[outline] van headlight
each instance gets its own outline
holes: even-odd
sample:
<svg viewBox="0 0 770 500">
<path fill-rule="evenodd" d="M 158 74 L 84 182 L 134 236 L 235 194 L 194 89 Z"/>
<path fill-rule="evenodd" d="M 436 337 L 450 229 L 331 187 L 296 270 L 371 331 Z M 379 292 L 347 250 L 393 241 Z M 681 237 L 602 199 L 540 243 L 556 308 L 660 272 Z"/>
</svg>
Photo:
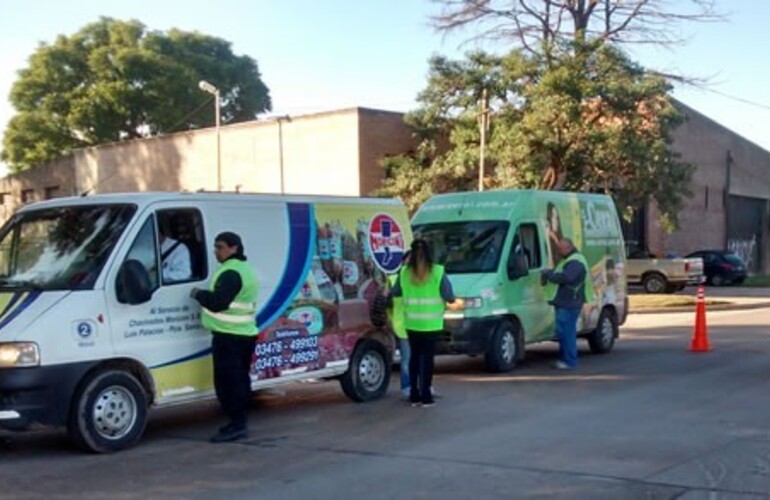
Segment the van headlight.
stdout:
<svg viewBox="0 0 770 500">
<path fill-rule="evenodd" d="M 481 297 L 463 297 L 464 305 L 464 309 L 479 309 L 483 306 L 483 301 Z"/>
<path fill-rule="evenodd" d="M 8 343 L 0 343 L 0 368 L 23 367 L 28 367 L 39 366 L 40 362 L 40 358 L 38 344 L 31 342 L 12 342 Z"/>
</svg>

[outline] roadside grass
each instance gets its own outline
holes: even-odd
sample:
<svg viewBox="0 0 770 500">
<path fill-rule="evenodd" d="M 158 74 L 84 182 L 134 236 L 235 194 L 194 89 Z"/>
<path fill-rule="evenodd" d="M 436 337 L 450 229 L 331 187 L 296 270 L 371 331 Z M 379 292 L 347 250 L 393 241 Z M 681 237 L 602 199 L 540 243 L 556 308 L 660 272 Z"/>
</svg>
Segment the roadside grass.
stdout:
<svg viewBox="0 0 770 500">
<path fill-rule="evenodd" d="M 766 275 L 753 275 L 755 276 L 750 276 L 739 286 L 754 287 L 770 287 L 770 276 Z"/>
<path fill-rule="evenodd" d="M 636 310 L 650 308 L 683 307 L 690 306 L 695 306 L 696 302 L 696 298 L 691 296 L 663 294 L 633 294 L 629 296 L 629 306 L 631 311 Z M 724 304 L 728 304 L 731 302 L 717 299 L 707 298 L 705 300 L 706 305 Z"/>
</svg>

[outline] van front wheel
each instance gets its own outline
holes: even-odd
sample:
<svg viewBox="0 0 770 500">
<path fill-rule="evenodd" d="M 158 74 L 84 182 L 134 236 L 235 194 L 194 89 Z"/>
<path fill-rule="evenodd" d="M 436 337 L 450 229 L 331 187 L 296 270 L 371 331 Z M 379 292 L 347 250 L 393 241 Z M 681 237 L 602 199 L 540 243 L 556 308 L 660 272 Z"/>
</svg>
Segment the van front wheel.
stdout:
<svg viewBox="0 0 770 500">
<path fill-rule="evenodd" d="M 358 344 L 351 357 L 348 369 L 342 376 L 340 380 L 342 389 L 346 396 L 357 402 L 364 402 L 380 398 L 387 390 L 390 380 L 390 368 L 388 364 L 388 356 L 385 347 L 377 341 L 365 339 Z"/>
<path fill-rule="evenodd" d="M 97 453 L 107 453 L 129 448 L 137 442 L 143 433 L 146 425 L 148 400 L 145 390 L 136 378 L 129 373 L 117 369 L 98 372 L 86 379 L 73 400 L 68 425 L 68 431 L 72 440 L 83 449 Z"/>
<path fill-rule="evenodd" d="M 502 320 L 498 325 L 492 337 L 485 356 L 485 363 L 488 371 L 496 373 L 511 371 L 516 365 L 520 355 L 520 331 L 513 323 L 507 320 Z"/>
</svg>

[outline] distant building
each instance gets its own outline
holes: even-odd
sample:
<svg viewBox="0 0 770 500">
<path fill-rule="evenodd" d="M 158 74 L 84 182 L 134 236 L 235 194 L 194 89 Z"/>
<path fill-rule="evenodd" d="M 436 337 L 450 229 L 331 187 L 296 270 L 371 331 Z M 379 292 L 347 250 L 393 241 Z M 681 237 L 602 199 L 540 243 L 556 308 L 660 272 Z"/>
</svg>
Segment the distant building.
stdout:
<svg viewBox="0 0 770 500">
<path fill-rule="evenodd" d="M 384 177 L 380 163 L 383 158 L 412 151 L 417 145 L 400 113 L 362 108 L 353 108 L 322 113 L 259 120 L 220 127 L 220 168 L 223 189 L 227 191 L 365 196 L 380 186 Z M 674 133 L 674 147 L 685 160 L 697 166 L 691 188 L 694 194 L 679 214 L 680 230 L 666 235 L 655 222 L 657 213 L 654 204 L 644 208 L 624 232 L 629 243 L 642 246 L 659 255 L 674 253 L 682 255 L 698 249 L 729 248 L 743 257 L 753 272 L 770 273 L 770 153 L 692 109 L 679 103 L 689 120 Z M 84 193 L 136 191 L 192 191 L 217 189 L 217 142 L 215 129 L 209 128 L 159 137 L 110 144 L 78 150 L 60 160 L 0 179 L 0 218 L 5 221 L 19 205 L 42 199 Z"/>
<path fill-rule="evenodd" d="M 643 233 L 638 233 L 651 251 L 662 256 L 671 253 L 682 255 L 700 249 L 729 249 L 741 256 L 752 272 L 770 273 L 770 175 L 770 152 L 760 147 L 682 103 L 676 103 L 687 116 L 687 121 L 675 131 L 673 147 L 682 155 L 682 159 L 697 166 L 690 188 L 694 196 L 686 202 L 678 217 L 680 229 L 670 234 L 663 232 L 655 222 L 657 215 L 654 205 L 647 207 Z"/>
<path fill-rule="evenodd" d="M 223 190 L 247 192 L 344 195 L 359 196 L 368 194 L 381 185 L 384 174 L 378 165 L 382 158 L 408 151 L 414 147 L 411 133 L 404 124 L 402 113 L 360 108 L 350 108 L 331 112 L 258 120 L 220 127 L 221 178 Z M 0 179 L 1 217 L 6 220 L 18 206 L 46 198 L 91 193 L 147 191 L 192 191 L 217 189 L 217 137 L 214 127 L 157 137 L 114 143 L 76 150 L 70 156 Z"/>
</svg>

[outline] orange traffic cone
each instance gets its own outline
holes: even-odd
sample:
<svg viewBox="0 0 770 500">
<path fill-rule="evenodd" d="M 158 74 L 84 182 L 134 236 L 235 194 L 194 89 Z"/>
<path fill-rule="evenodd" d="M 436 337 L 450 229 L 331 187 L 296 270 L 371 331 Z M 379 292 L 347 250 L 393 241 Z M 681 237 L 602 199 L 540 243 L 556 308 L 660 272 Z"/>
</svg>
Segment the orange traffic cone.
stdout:
<svg viewBox="0 0 770 500">
<path fill-rule="evenodd" d="M 697 352 L 706 352 L 711 350 L 708 339 L 704 293 L 704 288 L 702 284 L 698 286 L 696 309 L 696 315 L 692 341 L 690 351 Z"/>
</svg>

